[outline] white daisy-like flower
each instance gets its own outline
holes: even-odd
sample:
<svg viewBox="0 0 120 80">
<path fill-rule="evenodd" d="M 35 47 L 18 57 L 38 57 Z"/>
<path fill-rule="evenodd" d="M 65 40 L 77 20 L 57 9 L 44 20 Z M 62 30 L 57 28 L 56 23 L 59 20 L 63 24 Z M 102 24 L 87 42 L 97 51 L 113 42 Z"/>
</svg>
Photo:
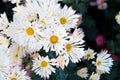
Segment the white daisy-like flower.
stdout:
<svg viewBox="0 0 120 80">
<path fill-rule="evenodd" d="M 39 2 L 40 6 L 46 5 L 46 7 L 53 6 L 51 5 L 55 6 L 53 5 L 58 5 L 58 1 L 61 1 L 59 0 L 36 0 Z"/>
<path fill-rule="evenodd" d="M 7 75 L 5 74 L 0 72 L 0 79 L 2 80 L 6 80 L 5 76 Z"/>
<path fill-rule="evenodd" d="M 90 80 L 100 80 L 100 75 L 96 73 L 93 72 L 89 79 Z"/>
<path fill-rule="evenodd" d="M 26 75 L 26 71 L 21 69 L 20 67 L 16 66 L 12 68 L 9 73 L 6 77 L 7 79 L 5 80 L 31 80 L 29 76 Z"/>
<path fill-rule="evenodd" d="M 8 40 L 4 35 L 0 34 L 0 50 L 4 50 L 8 48 L 9 44 L 10 40 L 9 42 L 9 38 Z"/>
<path fill-rule="evenodd" d="M 66 36 L 67 38 L 68 34 L 65 29 L 65 28 L 62 27 L 57 25 L 53 25 L 49 27 L 48 27 L 44 30 L 43 39 L 43 48 L 47 53 L 50 49 L 50 51 L 55 51 L 57 55 L 59 54 L 63 54 L 60 52 L 64 49 L 61 48 L 63 48 L 63 44 L 65 44 L 66 40 Z"/>
<path fill-rule="evenodd" d="M 93 51 L 95 50 L 93 50 L 89 48 L 87 48 L 89 49 L 85 51 L 85 57 L 88 61 L 89 60 L 94 58 L 96 53 Z"/>
<path fill-rule="evenodd" d="M 37 74 L 41 76 L 41 77 L 45 79 L 49 79 L 49 76 L 53 73 L 55 73 L 55 69 L 56 68 L 52 67 L 56 65 L 56 60 L 54 59 L 49 59 L 48 56 L 44 57 L 39 56 L 36 58 L 34 58 L 33 62 L 33 66 L 32 70 Z"/>
<path fill-rule="evenodd" d="M 0 30 L 3 30 L 7 28 L 9 24 L 9 23 L 6 13 L 2 13 L 4 14 L 1 14 L 0 21 Z"/>
<path fill-rule="evenodd" d="M 86 67 L 82 68 L 81 69 L 77 71 L 77 75 L 81 77 L 82 78 L 86 79 L 88 76 L 88 68 Z"/>
<path fill-rule="evenodd" d="M 41 3 L 45 2 L 46 3 L 53 2 L 54 3 L 58 3 L 59 1 L 63 1 L 61 0 L 35 0 L 38 1 Z M 33 0 L 25 0 L 29 2 L 35 1 Z"/>
<path fill-rule="evenodd" d="M 59 55 L 61 56 L 58 56 L 56 60 L 57 60 L 57 65 L 56 66 L 61 68 L 63 71 L 66 65 L 67 66 L 69 62 L 67 59 L 65 59 L 63 55 Z"/>
<path fill-rule="evenodd" d="M 109 57 L 112 56 L 106 52 L 108 51 L 101 51 L 98 55 L 97 53 L 97 57 L 96 62 L 93 62 L 93 65 L 94 63 L 97 68 L 97 70 L 100 70 L 104 73 L 109 73 L 110 71 L 111 66 L 112 68 L 113 63 L 113 59 Z"/>
<path fill-rule="evenodd" d="M 68 30 L 71 28 L 75 28 L 78 23 L 79 19 L 81 16 L 82 15 L 75 14 L 75 12 L 70 6 L 69 9 L 66 5 L 61 9 L 59 10 L 56 16 L 58 17 L 57 20 L 58 24 L 63 26 L 64 27 Z"/>
<path fill-rule="evenodd" d="M 12 2 L 10 3 L 16 4 L 14 3 L 18 4 L 22 1 L 20 0 L 8 0 Z"/>
<path fill-rule="evenodd" d="M 18 12 L 14 12 L 17 14 L 14 15 L 14 19 L 21 20 L 21 19 L 27 21 L 25 20 L 32 22 L 38 19 L 39 16 L 38 15 L 37 9 L 39 9 L 39 8 L 38 4 L 36 0 L 32 1 L 34 2 L 27 2 L 25 6 L 19 6 L 15 9 L 13 10 Z M 16 10 L 17 9 L 19 10 Z"/>
<path fill-rule="evenodd" d="M 65 43 L 67 44 L 64 44 L 64 53 L 63 51 L 65 59 L 71 60 L 73 63 L 76 63 L 80 61 L 83 56 L 85 56 L 85 54 L 83 46 L 84 40 L 83 39 L 84 35 L 82 31 L 79 29 L 75 29 L 75 30 L 71 36 L 70 35 L 70 39 Z M 75 37 L 76 36 L 78 37 Z"/>
<path fill-rule="evenodd" d="M 12 22 L 6 31 L 7 35 L 10 36 L 11 39 L 21 46 L 26 47 L 29 51 L 30 49 L 30 53 L 31 52 L 39 51 L 40 50 L 42 46 L 41 43 L 42 43 L 41 40 L 41 33 L 39 27 L 40 29 L 40 25 L 36 23 L 31 23 L 27 21 L 15 21 L 13 22 Z"/>
<path fill-rule="evenodd" d="M 13 44 L 9 47 L 8 52 L 9 50 L 9 54 L 13 55 L 14 53 L 13 59 L 15 59 L 19 57 L 20 58 L 22 58 L 26 56 L 27 49 L 26 48 L 19 45 L 15 43 L 11 43 Z M 16 56 L 15 57 L 15 55 L 16 55 Z"/>
<path fill-rule="evenodd" d="M 10 57 L 7 52 L 7 50 L 1 50 L 0 53 L 0 77 L 1 75 L 0 80 L 2 76 L 4 78 L 4 76 L 9 72 L 11 65 L 12 67 L 12 62 Z M 3 79 L 3 80 L 4 80 L 5 79 Z"/>
<path fill-rule="evenodd" d="M 119 25 L 120 23 L 120 11 L 115 17 L 116 20 Z"/>
<path fill-rule="evenodd" d="M 20 13 L 22 10 L 24 6 L 22 5 L 17 5 L 12 9 L 14 12 L 14 16 L 16 13 Z"/>
<path fill-rule="evenodd" d="M 14 13 L 13 18 L 13 20 L 21 20 L 19 19 L 24 17 L 21 16 L 23 9 L 26 8 L 22 5 L 15 5 L 17 6 L 12 9 Z M 26 18 L 26 17 L 25 16 L 25 18 Z"/>
<path fill-rule="evenodd" d="M 8 50 L 8 52 L 11 58 L 13 66 L 16 65 L 21 65 L 22 63 L 22 58 L 26 56 L 27 50 L 26 52 L 27 49 L 26 48 L 19 45 L 15 43 L 12 43 Z"/>
<path fill-rule="evenodd" d="M 58 11 L 59 13 L 60 5 L 61 4 L 57 4 L 55 1 L 56 0 L 38 0 L 39 6 L 38 15 L 39 13 L 39 23 L 42 24 L 43 28 L 49 27 L 47 26 L 49 25 L 53 25 L 57 23 L 55 20 L 56 18 L 56 16 L 55 16 Z"/>
</svg>

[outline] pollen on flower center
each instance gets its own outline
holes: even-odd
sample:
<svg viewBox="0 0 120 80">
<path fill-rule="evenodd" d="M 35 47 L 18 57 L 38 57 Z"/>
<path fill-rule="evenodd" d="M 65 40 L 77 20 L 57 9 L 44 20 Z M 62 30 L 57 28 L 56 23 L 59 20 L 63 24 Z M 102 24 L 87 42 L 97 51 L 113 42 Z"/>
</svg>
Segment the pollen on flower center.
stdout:
<svg viewBox="0 0 120 80">
<path fill-rule="evenodd" d="M 89 52 L 87 55 L 87 58 L 90 58 L 91 56 L 91 54 Z"/>
<path fill-rule="evenodd" d="M 15 54 L 15 58 L 18 58 L 18 54 Z"/>
<path fill-rule="evenodd" d="M 67 52 L 71 51 L 72 47 L 72 45 L 71 44 L 67 44 L 66 46 L 66 50 Z"/>
<path fill-rule="evenodd" d="M 11 80 L 17 80 L 17 78 L 13 77 L 15 78 L 11 78 Z"/>
<path fill-rule="evenodd" d="M 61 24 L 65 24 L 67 21 L 67 19 L 63 17 L 61 19 L 60 17 L 60 22 Z"/>
<path fill-rule="evenodd" d="M 50 37 L 50 41 L 52 44 L 56 44 L 58 41 L 58 37 L 54 35 Z"/>
<path fill-rule="evenodd" d="M 101 61 L 97 61 L 96 65 L 97 63 L 97 66 L 99 66 L 103 63 Z"/>
<path fill-rule="evenodd" d="M 45 20 L 41 20 L 40 22 L 44 25 L 46 25 L 46 24 Z"/>
<path fill-rule="evenodd" d="M 33 28 L 30 27 L 26 29 L 26 31 L 27 35 L 31 36 L 34 35 L 34 31 Z"/>
<path fill-rule="evenodd" d="M 92 78 L 89 80 L 94 80 Z"/>
<path fill-rule="evenodd" d="M 47 67 L 48 66 L 48 62 L 44 61 L 41 62 L 41 67 Z"/>
</svg>

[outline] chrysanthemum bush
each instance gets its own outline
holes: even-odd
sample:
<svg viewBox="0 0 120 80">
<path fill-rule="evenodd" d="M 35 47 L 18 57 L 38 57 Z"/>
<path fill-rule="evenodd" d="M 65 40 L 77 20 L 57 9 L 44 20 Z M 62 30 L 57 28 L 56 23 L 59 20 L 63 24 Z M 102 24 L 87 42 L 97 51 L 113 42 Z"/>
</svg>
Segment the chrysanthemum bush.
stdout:
<svg viewBox="0 0 120 80">
<path fill-rule="evenodd" d="M 70 7 L 66 5 L 65 5 L 61 7 L 60 3 L 57 2 L 60 0 L 27 0 L 22 3 L 18 0 L 12 0 L 14 1 L 11 0 L 12 3 L 16 3 L 16 7 L 12 10 L 14 11 L 13 17 L 13 21 L 8 21 L 8 19 L 6 15 L 6 13 L 1 14 L 0 21 L 0 58 L 1 62 L 0 63 L 0 79 L 3 80 L 42 80 L 40 79 L 49 80 L 71 80 L 69 79 L 74 80 L 70 77 L 72 76 L 75 80 L 75 76 L 77 79 L 94 80 L 100 80 L 100 76 L 104 74 L 109 74 L 113 64 L 113 61 L 110 54 L 109 54 L 107 50 L 102 50 L 102 51 L 98 53 L 93 50 L 89 48 L 88 49 L 84 49 L 85 44 L 84 37 L 85 36 L 83 31 L 81 28 L 77 28 L 82 21 L 82 15 L 78 13 Z M 85 66 L 79 65 L 76 63 L 80 63 L 82 62 L 87 65 Z"/>
</svg>

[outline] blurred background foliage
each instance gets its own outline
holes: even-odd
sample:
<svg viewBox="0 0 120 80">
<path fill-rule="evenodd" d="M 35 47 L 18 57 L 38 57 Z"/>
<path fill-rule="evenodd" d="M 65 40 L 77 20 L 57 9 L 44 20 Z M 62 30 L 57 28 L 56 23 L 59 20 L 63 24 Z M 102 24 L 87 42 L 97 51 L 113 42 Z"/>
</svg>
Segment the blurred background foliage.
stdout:
<svg viewBox="0 0 120 80">
<path fill-rule="evenodd" d="M 106 49 L 108 50 L 111 55 L 112 53 L 112 57 L 114 60 L 114 66 L 113 66 L 111 71 L 110 74 L 104 74 L 101 76 L 101 80 L 120 80 L 120 26 L 116 21 L 115 19 L 116 13 L 117 15 L 120 10 L 120 0 L 105 0 L 105 3 L 107 3 L 107 8 L 105 9 L 99 9 L 97 4 L 93 5 L 90 3 L 96 3 L 96 0 L 64 0 L 59 2 L 61 5 L 62 6 L 66 4 L 66 5 L 71 6 L 75 11 L 76 9 L 76 13 L 81 14 L 82 14 L 82 22 L 79 27 L 82 28 L 85 34 L 85 48 L 89 48 L 88 47 L 96 51 L 96 52 L 100 52 L 101 49 Z M 76 71 L 82 67 L 84 67 L 86 66 L 85 61 L 77 64 L 73 64 L 71 63 L 64 71 L 59 69 L 57 69 L 56 74 L 53 74 L 50 78 L 50 80 L 84 80 L 76 75 Z M 1 0 L 0 3 L 0 13 L 6 12 L 6 13 L 8 17 L 9 21 L 12 21 L 13 14 L 12 7 L 13 9 L 16 5 L 9 2 L 4 2 Z M 96 36 L 98 36 L 99 35 L 103 35 L 105 39 L 105 44 L 101 46 L 98 46 L 96 43 Z M 32 79 L 35 80 L 42 80 L 39 76 L 35 75 L 32 75 Z"/>
</svg>

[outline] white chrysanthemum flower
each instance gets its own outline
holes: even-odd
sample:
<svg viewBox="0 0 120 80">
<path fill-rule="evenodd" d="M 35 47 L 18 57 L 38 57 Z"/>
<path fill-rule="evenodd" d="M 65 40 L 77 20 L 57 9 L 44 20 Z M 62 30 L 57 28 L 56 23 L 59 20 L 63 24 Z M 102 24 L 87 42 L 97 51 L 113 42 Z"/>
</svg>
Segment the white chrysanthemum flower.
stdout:
<svg viewBox="0 0 120 80">
<path fill-rule="evenodd" d="M 55 70 L 53 66 L 57 65 L 56 64 L 56 60 L 54 59 L 49 59 L 48 56 L 44 57 L 39 56 L 33 60 L 33 66 L 32 70 L 37 74 L 41 76 L 41 77 L 45 79 L 49 79 L 49 76 L 53 73 L 51 72 L 55 73 Z"/>
<path fill-rule="evenodd" d="M 62 27 L 57 25 L 53 25 L 49 27 L 48 27 L 44 30 L 43 39 L 43 47 L 44 45 L 43 49 L 47 52 L 50 51 L 48 50 L 55 51 L 57 55 L 59 54 L 63 54 L 61 53 L 63 46 L 63 45 L 66 41 L 66 36 L 67 38 L 68 34 L 65 29 L 65 28 Z"/>
<path fill-rule="evenodd" d="M 58 11 L 59 13 L 60 5 L 61 4 L 58 4 L 54 1 L 56 0 L 38 0 L 39 4 L 39 8 L 38 12 L 39 16 L 39 23 L 42 24 L 43 28 L 49 27 L 47 26 L 52 24 L 53 24 L 53 25 L 57 23 L 55 20 L 56 17 L 55 16 Z"/>
<path fill-rule="evenodd" d="M 0 73 L 0 79 L 2 80 L 6 80 L 6 74 L 2 73 Z"/>
<path fill-rule="evenodd" d="M 85 54 L 83 46 L 84 40 L 83 39 L 84 35 L 82 31 L 79 29 L 75 29 L 75 30 L 72 35 L 71 35 L 69 40 L 68 40 L 64 46 L 64 55 L 65 59 L 71 60 L 73 63 L 76 63 L 80 61 L 83 56 L 85 56 Z M 76 38 L 76 36 L 77 36 L 77 37 Z"/>
<path fill-rule="evenodd" d="M 14 11 L 13 20 L 20 20 L 22 18 L 27 18 L 25 16 L 23 17 L 24 16 L 20 14 L 24 14 L 21 12 L 23 11 L 25 7 L 22 5 L 18 5 L 12 9 Z"/>
<path fill-rule="evenodd" d="M 12 55 L 12 58 L 16 60 L 18 57 L 21 58 L 25 57 L 26 55 L 27 50 L 26 52 L 27 49 L 26 48 L 19 45 L 15 43 L 13 43 L 9 48 L 8 50 L 10 55 Z"/>
<path fill-rule="evenodd" d="M 37 9 L 39 9 L 39 7 L 37 1 L 34 0 L 34 1 L 30 3 L 31 2 L 25 4 L 27 5 L 24 6 L 20 6 L 16 7 L 16 9 L 14 9 L 15 13 L 14 18 L 16 20 L 20 20 L 18 19 L 23 20 L 27 21 L 25 20 L 32 22 L 38 19 L 39 16 L 38 15 Z M 19 10 L 16 10 L 17 8 Z"/>
<path fill-rule="evenodd" d="M 98 55 L 97 53 L 97 57 L 96 62 L 93 62 L 93 64 L 95 64 L 97 68 L 97 70 L 100 70 L 104 72 L 102 73 L 109 73 L 110 71 L 111 66 L 112 68 L 113 62 L 112 58 L 110 58 L 111 55 L 106 52 L 108 51 L 101 51 Z"/>
<path fill-rule="evenodd" d="M 39 2 L 40 6 L 46 5 L 46 7 L 57 5 L 58 5 L 58 1 L 61 1 L 59 0 L 36 0 Z"/>
<path fill-rule="evenodd" d="M 116 20 L 119 25 L 120 23 L 120 11 L 115 17 Z"/>
<path fill-rule="evenodd" d="M 0 21 L 0 30 L 3 30 L 7 28 L 9 24 L 8 17 L 7 19 L 6 13 L 2 13 L 4 14 L 1 14 Z"/>
<path fill-rule="evenodd" d="M 88 77 L 88 68 L 86 67 L 83 68 L 77 71 L 77 75 L 85 79 Z"/>
<path fill-rule="evenodd" d="M 0 53 L 0 77 L 1 75 L 0 80 L 2 76 L 4 78 L 4 76 L 9 72 L 11 65 L 12 67 L 12 62 L 10 57 L 7 52 L 7 50 L 1 50 Z M 5 79 L 3 79 L 3 80 L 4 80 Z"/>
<path fill-rule="evenodd" d="M 8 39 L 4 36 L 1 34 L 0 35 L 0 50 L 4 50 L 8 48 L 9 44 L 9 39 Z"/>
<path fill-rule="evenodd" d="M 41 43 L 42 43 L 41 40 L 41 34 L 40 36 L 41 33 L 39 27 L 41 26 L 36 23 L 31 23 L 27 21 L 15 21 L 13 22 L 12 22 L 6 31 L 7 35 L 10 36 L 11 39 L 21 46 L 26 47 L 29 51 L 30 49 L 30 53 L 31 52 L 39 51 L 40 50 L 42 46 Z"/>
<path fill-rule="evenodd" d="M 8 52 L 11 58 L 13 66 L 14 65 L 21 65 L 22 63 L 22 58 L 26 56 L 27 50 L 26 52 L 27 49 L 26 48 L 19 45 L 15 43 L 12 43 L 8 50 Z"/>
<path fill-rule="evenodd" d="M 8 0 L 12 2 L 10 3 L 16 4 L 14 3 L 18 4 L 22 1 L 20 0 Z"/>
<path fill-rule="evenodd" d="M 61 56 L 58 56 L 56 60 L 57 60 L 57 65 L 56 66 L 61 68 L 63 71 L 66 65 L 67 66 L 69 62 L 69 61 L 65 59 L 63 55 L 59 55 Z"/>
<path fill-rule="evenodd" d="M 94 58 L 96 53 L 93 51 L 95 50 L 93 50 L 89 48 L 87 48 L 89 49 L 85 51 L 85 58 L 89 60 Z"/>
<path fill-rule="evenodd" d="M 59 25 L 61 25 L 67 29 L 68 30 L 71 28 L 75 28 L 78 22 L 80 17 L 82 16 L 74 13 L 76 12 L 70 7 L 69 8 L 65 5 L 62 9 L 59 10 L 56 16 L 58 17 L 57 20 Z"/>
<path fill-rule="evenodd" d="M 20 14 L 20 13 L 24 7 L 23 5 L 15 5 L 17 6 L 12 9 L 14 11 L 14 15 L 18 14 Z M 19 15 L 17 15 L 17 16 L 18 16 Z"/>
<path fill-rule="evenodd" d="M 96 73 L 94 75 L 94 72 L 93 72 L 89 79 L 90 80 L 100 80 L 100 75 Z"/>
<path fill-rule="evenodd" d="M 35 1 L 39 1 L 41 3 L 45 3 L 43 2 L 47 3 L 51 3 L 50 2 L 54 3 L 58 3 L 59 1 L 63 1 L 61 0 L 37 0 Z M 25 0 L 28 2 L 31 2 L 35 0 Z"/>
<path fill-rule="evenodd" d="M 49 15 L 47 11 L 46 10 L 48 9 L 42 8 L 41 9 L 39 12 L 39 19 L 38 20 L 39 24 L 43 27 L 41 29 L 43 30 L 51 25 L 54 25 L 55 23 L 54 17 L 50 15 L 51 16 L 47 16 Z M 42 12 L 44 13 L 41 13 Z"/>
<path fill-rule="evenodd" d="M 26 75 L 26 71 L 21 69 L 20 67 L 16 66 L 17 67 L 13 67 L 10 71 L 8 75 L 6 77 L 8 78 L 5 80 L 30 80 L 30 77 Z"/>
</svg>

